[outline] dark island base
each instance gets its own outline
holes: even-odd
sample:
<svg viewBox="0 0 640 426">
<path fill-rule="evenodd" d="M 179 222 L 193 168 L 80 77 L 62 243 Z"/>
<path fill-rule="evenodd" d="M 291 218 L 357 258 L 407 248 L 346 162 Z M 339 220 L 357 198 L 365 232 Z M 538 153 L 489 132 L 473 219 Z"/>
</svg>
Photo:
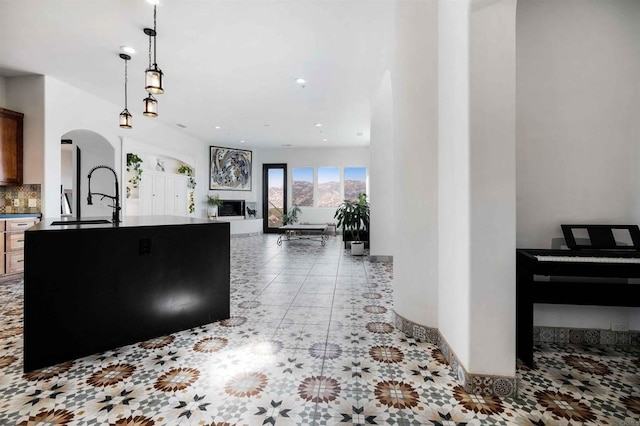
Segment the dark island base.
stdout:
<svg viewBox="0 0 640 426">
<path fill-rule="evenodd" d="M 24 320 L 24 368 L 25 372 L 228 318 L 230 314 L 230 286 L 229 223 L 192 223 L 152 226 L 75 228 L 62 230 L 43 226 L 26 232 L 26 255 Z"/>
</svg>

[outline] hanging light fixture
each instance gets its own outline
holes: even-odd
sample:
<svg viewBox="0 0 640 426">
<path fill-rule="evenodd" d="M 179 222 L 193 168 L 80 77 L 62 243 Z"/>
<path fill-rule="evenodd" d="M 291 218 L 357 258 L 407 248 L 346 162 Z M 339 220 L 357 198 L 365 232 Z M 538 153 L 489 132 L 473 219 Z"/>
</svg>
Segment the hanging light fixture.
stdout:
<svg viewBox="0 0 640 426">
<path fill-rule="evenodd" d="M 143 114 L 144 116 L 153 117 L 157 117 L 158 115 L 158 105 L 157 100 L 152 96 L 154 95 L 149 94 L 144 100 L 144 110 Z"/>
<path fill-rule="evenodd" d="M 122 60 L 123 59 L 125 63 L 125 83 L 124 88 L 125 98 L 124 96 L 125 102 L 125 109 L 120 113 L 119 120 L 119 126 L 124 129 L 132 129 L 132 116 L 129 112 L 127 106 L 127 88 L 128 78 L 127 67 L 127 63 L 132 57 L 128 55 L 123 53 L 118 54 Z"/>
<path fill-rule="evenodd" d="M 143 115 L 150 117 L 157 117 L 158 113 L 158 105 L 157 101 L 153 95 L 150 92 L 147 97 L 143 100 L 144 104 L 144 110 Z M 148 71 L 152 68 L 151 61 L 151 43 L 152 39 L 155 35 L 155 31 L 149 28 L 145 28 L 144 31 L 149 37 L 149 65 L 147 71 L 145 74 L 146 77 Z"/>
<path fill-rule="evenodd" d="M 154 26 L 153 30 L 145 29 L 144 32 L 151 37 L 153 37 L 153 48 L 154 52 L 153 63 L 145 72 L 145 89 L 152 94 L 161 94 L 165 92 L 162 86 L 163 72 L 158 68 L 156 58 L 156 43 L 157 35 L 156 22 L 157 12 L 156 14 L 157 5 L 154 4 Z"/>
</svg>

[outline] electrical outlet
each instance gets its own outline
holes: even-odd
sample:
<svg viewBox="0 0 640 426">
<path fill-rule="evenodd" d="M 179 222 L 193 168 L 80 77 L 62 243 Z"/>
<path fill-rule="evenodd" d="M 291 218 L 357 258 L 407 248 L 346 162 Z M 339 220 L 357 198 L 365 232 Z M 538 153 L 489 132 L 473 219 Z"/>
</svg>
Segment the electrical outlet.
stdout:
<svg viewBox="0 0 640 426">
<path fill-rule="evenodd" d="M 629 325 L 627 321 L 611 321 L 611 330 L 614 331 L 625 332 L 629 330 Z"/>
<path fill-rule="evenodd" d="M 20 200 L 18 199 L 14 199 L 13 202 L 13 206 L 18 207 L 20 206 Z"/>
</svg>

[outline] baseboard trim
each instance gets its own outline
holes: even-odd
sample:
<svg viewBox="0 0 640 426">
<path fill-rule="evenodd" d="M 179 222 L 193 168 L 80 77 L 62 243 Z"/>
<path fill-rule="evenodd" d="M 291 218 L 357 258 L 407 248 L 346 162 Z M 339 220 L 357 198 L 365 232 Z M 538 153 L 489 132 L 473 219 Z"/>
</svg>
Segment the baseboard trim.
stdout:
<svg viewBox="0 0 640 426">
<path fill-rule="evenodd" d="M 376 263 L 381 262 L 393 262 L 393 256 L 389 255 L 370 255 L 369 257 L 369 261 L 372 262 Z"/>
<path fill-rule="evenodd" d="M 230 234 L 230 238 L 240 238 L 254 236 L 261 235 L 264 233 L 262 232 L 255 232 L 251 233 L 247 233 L 235 234 Z"/>
<path fill-rule="evenodd" d="M 548 327 L 534 326 L 533 331 L 533 343 L 577 344 L 582 345 L 593 346 L 597 345 L 602 346 L 640 346 L 640 331 L 636 330 L 626 331 L 622 332 L 602 329 L 590 329 L 555 327 Z"/>
<path fill-rule="evenodd" d="M 437 328 L 428 327 L 418 324 L 403 317 L 394 311 L 395 317 L 395 327 L 401 331 L 417 340 L 432 343 L 437 345 L 466 392 L 473 394 L 484 396 L 509 397 L 515 397 L 517 393 L 517 377 L 470 374 L 461 363 L 455 353 L 447 342 Z"/>
</svg>

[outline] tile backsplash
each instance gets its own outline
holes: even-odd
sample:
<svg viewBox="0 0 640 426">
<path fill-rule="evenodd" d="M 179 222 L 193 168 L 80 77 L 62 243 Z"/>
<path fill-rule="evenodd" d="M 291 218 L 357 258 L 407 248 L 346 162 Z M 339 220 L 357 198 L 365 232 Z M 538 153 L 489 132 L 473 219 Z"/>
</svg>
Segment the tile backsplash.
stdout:
<svg viewBox="0 0 640 426">
<path fill-rule="evenodd" d="M 0 214 L 31 213 L 41 213 L 41 184 L 24 184 L 18 186 L 0 187 Z"/>
</svg>

